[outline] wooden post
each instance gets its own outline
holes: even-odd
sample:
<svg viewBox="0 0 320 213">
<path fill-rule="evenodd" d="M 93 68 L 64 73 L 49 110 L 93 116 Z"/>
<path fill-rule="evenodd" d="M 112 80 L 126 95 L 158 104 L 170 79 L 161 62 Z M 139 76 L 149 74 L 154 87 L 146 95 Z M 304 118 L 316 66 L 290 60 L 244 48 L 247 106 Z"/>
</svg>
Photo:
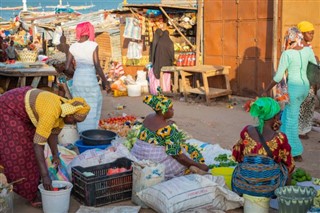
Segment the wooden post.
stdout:
<svg viewBox="0 0 320 213">
<path fill-rule="evenodd" d="M 203 6 L 202 1 L 204 0 L 198 0 L 198 4 L 197 21 L 197 25 L 196 42 L 196 65 L 202 65 L 203 63 L 202 57 L 203 55 L 203 46 L 201 46 L 201 38 L 203 35 L 203 31 L 202 33 L 203 27 Z"/>
<path fill-rule="evenodd" d="M 272 53 L 273 71 L 273 73 L 276 72 L 277 68 L 277 56 L 278 38 L 277 39 L 278 31 L 278 0 L 274 0 L 273 3 L 273 36 Z M 273 87 L 272 92 L 274 97 L 275 94 L 275 91 L 276 87 Z M 264 87 L 263 89 L 265 89 Z"/>
<path fill-rule="evenodd" d="M 186 41 L 191 47 L 194 51 L 195 49 L 195 47 L 185 36 L 179 29 L 175 24 L 173 20 L 171 19 L 163 8 L 164 7 L 159 6 L 161 7 L 159 7 L 162 12 L 168 19 L 169 20 L 170 20 L 173 26 L 177 31 Z"/>
</svg>

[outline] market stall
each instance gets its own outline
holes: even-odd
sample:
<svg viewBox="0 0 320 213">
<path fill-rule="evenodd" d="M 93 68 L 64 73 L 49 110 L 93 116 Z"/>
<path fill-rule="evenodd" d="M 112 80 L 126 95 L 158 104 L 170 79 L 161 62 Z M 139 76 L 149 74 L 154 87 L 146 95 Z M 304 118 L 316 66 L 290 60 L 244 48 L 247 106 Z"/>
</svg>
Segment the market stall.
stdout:
<svg viewBox="0 0 320 213">
<path fill-rule="evenodd" d="M 17 82 L 16 87 L 20 87 L 27 86 L 27 78 L 28 78 L 32 79 L 31 86 L 37 88 L 42 77 L 55 76 L 57 75 L 57 72 L 56 72 L 54 67 L 46 65 L 47 64 L 41 63 L 16 63 L 18 64 L 14 64 L 6 65 L 2 64 L 0 67 L 0 75 L 2 79 L 5 79 L 1 86 L 3 88 L 4 92 L 8 90 L 9 88 L 10 82 L 15 78 L 17 78 Z"/>
</svg>

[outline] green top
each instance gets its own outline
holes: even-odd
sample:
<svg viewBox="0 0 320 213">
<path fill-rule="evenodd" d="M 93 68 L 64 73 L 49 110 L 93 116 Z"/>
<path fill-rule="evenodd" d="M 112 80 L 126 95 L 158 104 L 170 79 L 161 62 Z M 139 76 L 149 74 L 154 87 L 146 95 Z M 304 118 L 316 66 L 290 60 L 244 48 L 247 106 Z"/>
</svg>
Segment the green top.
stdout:
<svg viewBox="0 0 320 213">
<path fill-rule="evenodd" d="M 189 153 L 191 159 L 195 161 L 200 163 L 204 163 L 204 159 L 201 153 L 196 147 L 184 142 L 187 138 L 186 134 L 182 131 L 179 130 L 175 124 L 168 125 L 155 131 L 151 131 L 151 130 L 147 128 L 142 124 L 140 128 L 139 133 L 137 138 L 141 140 L 150 144 L 154 144 L 160 146 L 165 146 L 167 155 L 175 155 L 182 154 L 183 152 L 182 148 L 188 153 Z"/>
<path fill-rule="evenodd" d="M 273 78 L 274 81 L 279 83 L 283 77 L 286 70 L 288 70 L 288 85 L 293 84 L 305 84 L 309 85 L 309 81 L 307 77 L 307 73 L 306 72 L 309 61 L 310 62 L 317 64 L 313 50 L 309 47 L 304 47 L 304 48 L 300 50 L 296 50 L 290 49 L 283 52 L 281 56 L 278 69 L 274 77 Z"/>
</svg>

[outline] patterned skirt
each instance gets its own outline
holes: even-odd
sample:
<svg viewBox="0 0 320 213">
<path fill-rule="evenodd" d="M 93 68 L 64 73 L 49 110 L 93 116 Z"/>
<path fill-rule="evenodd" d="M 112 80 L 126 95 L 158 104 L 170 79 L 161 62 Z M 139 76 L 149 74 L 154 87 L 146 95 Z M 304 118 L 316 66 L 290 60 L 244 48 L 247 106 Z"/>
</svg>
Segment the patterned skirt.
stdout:
<svg viewBox="0 0 320 213">
<path fill-rule="evenodd" d="M 24 87 L 11 90 L 0 96 L 0 164 L 4 166 L 4 172 L 10 182 L 17 180 L 21 178 L 26 178 L 22 182 L 14 185 L 14 191 L 31 202 L 36 197 L 40 178 L 40 174 L 33 146 L 33 139 L 35 132 L 35 128 L 31 122 L 25 110 L 25 102 L 24 100 L 26 92 L 32 88 L 30 87 Z"/>
<path fill-rule="evenodd" d="M 184 175 L 184 173 L 186 169 L 186 167 L 181 164 L 176 160 L 165 152 L 165 147 L 163 146 L 159 146 L 147 143 L 138 139 L 137 138 L 137 142 L 134 145 L 131 151 L 131 154 L 135 156 L 138 160 L 150 160 L 157 163 L 161 163 L 165 165 L 165 179 L 167 180 L 176 177 Z"/>
</svg>

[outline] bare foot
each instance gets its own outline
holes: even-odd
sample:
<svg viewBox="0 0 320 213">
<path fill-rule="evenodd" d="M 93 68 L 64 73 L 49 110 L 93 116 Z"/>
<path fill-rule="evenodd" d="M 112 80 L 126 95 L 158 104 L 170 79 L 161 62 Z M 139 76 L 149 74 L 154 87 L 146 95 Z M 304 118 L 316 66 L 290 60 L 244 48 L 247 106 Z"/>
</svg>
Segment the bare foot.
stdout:
<svg viewBox="0 0 320 213">
<path fill-rule="evenodd" d="M 303 160 L 301 155 L 300 155 L 293 157 L 296 162 L 302 162 Z"/>
</svg>

